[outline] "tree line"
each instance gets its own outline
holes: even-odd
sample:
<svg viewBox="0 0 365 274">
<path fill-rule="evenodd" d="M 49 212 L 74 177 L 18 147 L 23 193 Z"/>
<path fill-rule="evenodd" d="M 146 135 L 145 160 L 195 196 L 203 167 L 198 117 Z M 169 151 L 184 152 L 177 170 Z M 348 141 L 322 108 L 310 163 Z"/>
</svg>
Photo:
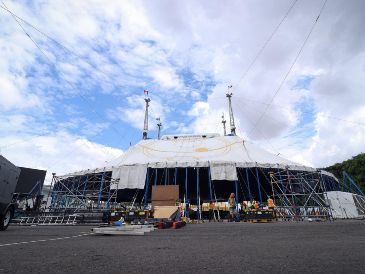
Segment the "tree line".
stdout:
<svg viewBox="0 0 365 274">
<path fill-rule="evenodd" d="M 323 169 L 334 174 L 338 179 L 342 179 L 342 171 L 346 171 L 364 192 L 365 190 L 365 153 L 358 154 L 360 155 L 355 156 L 350 159 L 346 160 L 341 163 L 337 163 L 331 166 L 325 168 Z"/>
</svg>

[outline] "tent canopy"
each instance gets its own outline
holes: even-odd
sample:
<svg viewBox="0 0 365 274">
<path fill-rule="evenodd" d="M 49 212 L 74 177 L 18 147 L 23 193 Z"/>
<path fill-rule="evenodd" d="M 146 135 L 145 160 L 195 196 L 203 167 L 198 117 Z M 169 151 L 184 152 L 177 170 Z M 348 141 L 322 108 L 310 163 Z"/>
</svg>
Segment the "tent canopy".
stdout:
<svg viewBox="0 0 365 274">
<path fill-rule="evenodd" d="M 312 168 L 297 164 L 284 158 L 261 149 L 237 136 L 220 136 L 217 134 L 206 134 L 204 135 L 172 135 L 164 136 L 159 140 L 153 139 L 143 140 L 133 146 L 123 155 L 112 163 L 113 166 L 132 165 L 138 165 L 143 164 L 153 168 L 192 167 L 206 167 L 211 166 L 211 163 L 231 164 L 237 167 L 272 167 L 291 168 L 301 170 L 307 170 Z"/>
<path fill-rule="evenodd" d="M 316 169 L 298 164 L 264 150 L 244 140 L 238 136 L 221 136 L 218 134 L 204 134 L 202 135 L 169 135 L 163 136 L 160 140 L 154 139 L 142 140 L 134 146 L 130 147 L 128 151 L 111 163 L 109 167 L 107 167 L 95 170 L 100 171 L 112 171 L 112 178 L 120 182 L 117 188 L 131 188 L 129 187 L 144 188 L 144 178 L 147 168 L 204 167 L 210 167 L 212 180 L 224 180 L 233 181 L 237 179 L 236 167 L 251 167 L 274 168 L 308 171 L 313 171 Z M 90 170 L 66 175 L 71 176 L 90 173 Z"/>
</svg>

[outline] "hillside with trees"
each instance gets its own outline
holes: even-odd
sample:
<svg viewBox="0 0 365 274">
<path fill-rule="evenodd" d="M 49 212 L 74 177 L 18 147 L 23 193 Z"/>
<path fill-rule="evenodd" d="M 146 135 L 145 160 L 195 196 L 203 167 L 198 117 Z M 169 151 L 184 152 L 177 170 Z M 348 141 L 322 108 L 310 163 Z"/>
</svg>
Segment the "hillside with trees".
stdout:
<svg viewBox="0 0 365 274">
<path fill-rule="evenodd" d="M 364 192 L 365 190 L 365 153 L 362 153 L 356 156 L 355 156 L 348 160 L 346 160 L 341 163 L 337 163 L 333 165 L 326 168 L 324 169 L 334 174 L 337 178 L 341 179 L 342 177 L 342 171 L 346 171 L 352 178 L 361 188 Z"/>
</svg>

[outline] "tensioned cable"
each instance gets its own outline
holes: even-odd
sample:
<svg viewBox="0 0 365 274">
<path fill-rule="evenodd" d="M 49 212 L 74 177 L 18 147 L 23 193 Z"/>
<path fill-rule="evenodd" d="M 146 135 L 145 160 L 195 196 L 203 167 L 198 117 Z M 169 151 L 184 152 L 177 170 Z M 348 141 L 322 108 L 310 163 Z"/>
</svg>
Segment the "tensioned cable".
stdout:
<svg viewBox="0 0 365 274">
<path fill-rule="evenodd" d="M 18 18 L 15 14 L 10 11 L 2 1 L 3 6 L 0 6 L 11 14 L 13 18 L 22 30 L 24 33 L 32 42 L 41 53 L 47 60 L 51 65 L 55 66 L 54 62 L 51 60 L 38 44 L 24 28 L 17 18 Z M 95 114 L 100 118 L 103 119 L 102 115 L 95 110 L 90 103 L 86 97 L 80 93 L 78 91 L 73 85 L 73 84 L 64 77 L 63 76 L 63 81 L 67 83 L 75 92 L 76 90 L 76 95 L 86 102 L 91 109 L 91 111 Z M 125 136 L 118 130 L 115 127 L 111 126 L 112 129 L 117 133 L 119 138 L 120 137 L 125 138 Z M 13 144 L 6 145 L 0 148 L 6 148 L 15 144 L 14 142 Z M 34 138 L 47 134 L 48 133 L 43 133 L 36 136 Z M 59 71 L 60 75 L 65 75 L 60 71 Z M 17 145 L 19 142 L 16 143 Z"/>
<path fill-rule="evenodd" d="M 83 59 L 83 57 L 76 53 L 72 50 L 64 45 L 35 26 L 14 13 L 6 7 L 6 5 L 2 2 L 4 6 L 0 6 L 2 8 L 6 11 L 10 13 L 14 19 L 18 19 L 20 20 L 50 40 L 58 45 L 66 51 L 71 54 L 77 57 L 87 64 L 95 71 L 97 71 L 103 74 L 109 78 L 109 75 L 102 71 L 97 67 L 91 63 L 84 60 Z M 36 42 L 30 36 L 25 30 L 18 20 L 16 20 L 26 34 L 47 59 L 48 61 L 52 63 L 52 62 Z M 126 140 L 127 140 L 126 136 L 117 131 L 118 135 Z M 78 96 L 82 98 L 83 100 L 87 100 L 82 94 L 78 94 Z M 107 81 L 105 82 L 110 83 L 114 86 L 116 86 L 114 82 Z M 100 117 L 100 116 L 93 108 L 92 111 Z M 77 90 L 73 86 L 69 83 L 73 90 Z M 38 135 L 40 136 L 48 134 L 47 133 L 43 134 Z M 111 127 L 115 132 L 115 128 L 111 126 Z M 86 101 L 89 106 L 90 106 L 90 103 Z M 38 137 L 39 136 L 35 136 L 34 138 Z"/>
<path fill-rule="evenodd" d="M 80 55 L 77 54 L 73 51 L 67 47 L 63 45 L 55 39 L 46 34 L 30 23 L 17 15 L 7 8 L 3 1 L 2 4 L 4 5 L 0 7 L 6 11 L 10 13 L 14 19 L 16 21 L 23 31 L 30 39 L 52 65 L 53 63 L 41 48 L 36 42 L 24 28 L 19 21 L 20 20 L 44 36 L 60 46 L 66 51 L 81 59 L 85 62 Z M 90 108 L 91 106 L 91 111 L 95 114 L 100 118 L 102 118 L 102 115 L 92 108 L 92 105 L 85 96 L 77 92 L 76 94 L 83 100 L 87 103 Z M 120 132 L 114 126 L 110 126 L 118 135 L 118 137 L 122 137 L 123 139 L 127 140 L 126 136 Z M 88 62 L 86 62 L 90 67 L 96 70 L 109 77 L 108 75 L 92 64 Z M 65 79 L 62 79 L 68 83 L 73 90 L 78 91 L 70 82 Z M 30 139 L 36 138 L 40 136 L 46 135 L 48 133 L 42 133 L 35 136 Z M 6 148 L 14 145 L 13 143 L 2 147 Z M 115 83 L 109 82 L 115 86 Z M 127 136 L 130 136 L 131 132 L 130 134 Z M 15 143 L 18 144 L 19 142 Z"/>
<path fill-rule="evenodd" d="M 248 73 L 256 62 L 257 60 L 263 52 L 275 34 L 288 16 L 291 11 L 295 5 L 298 1 L 299 0 L 294 0 L 287 11 L 286 12 L 283 17 L 278 24 L 271 33 L 267 39 L 254 57 L 253 59 L 236 84 L 237 85 L 233 85 L 232 89 L 234 90 L 236 86 L 238 86 L 245 78 Z"/>
<path fill-rule="evenodd" d="M 327 0 L 325 0 L 320 10 L 318 15 L 313 23 L 311 28 L 300 48 L 288 70 L 281 82 L 276 90 L 269 103 L 264 110 L 257 121 L 254 123 L 254 127 L 250 130 L 250 134 L 251 133 L 255 130 L 265 114 L 277 95 L 281 89 L 286 80 L 300 56 L 303 50 L 313 31 L 324 9 L 327 2 Z"/>
<path fill-rule="evenodd" d="M 263 139 L 268 145 L 270 148 L 271 146 L 272 151 L 276 153 L 276 156 L 283 155 L 281 156 L 285 156 L 285 155 L 281 153 L 279 149 L 275 148 L 273 144 L 269 140 L 269 139 L 261 130 L 257 129 L 257 132 Z M 248 157 L 252 160 L 250 157 L 249 153 L 244 143 L 243 145 Z M 235 98 L 239 101 L 244 104 L 245 104 L 244 102 L 237 98 Z M 247 120 L 252 124 L 251 120 Z"/>
<path fill-rule="evenodd" d="M 44 133 L 38 134 L 35 136 L 28 138 L 25 139 L 21 141 L 16 142 L 2 146 L 0 149 L 6 149 L 17 144 L 23 143 L 33 139 L 41 137 L 46 135 L 50 132 L 46 132 Z M 41 49 L 37 44 L 30 36 L 30 35 L 26 33 L 26 31 L 22 28 L 23 30 L 26 34 L 32 41 L 36 45 L 38 49 L 42 51 L 42 54 L 44 54 L 48 60 L 49 60 L 47 56 Z M 61 159 L 50 165 L 46 165 L 49 166 L 46 168 L 50 169 L 57 164 L 63 161 L 65 159 Z M 105 153 L 111 155 L 112 155 L 111 152 L 110 152 L 106 150 L 102 150 L 104 154 Z M 94 113 L 99 115 L 99 119 L 101 117 L 100 114 L 93 109 L 92 110 Z M 64 80 L 70 85 L 71 85 L 65 78 Z M 69 153 L 75 153 L 75 150 L 73 150 Z M 82 98 L 85 98 L 80 94 L 78 95 Z M 99 132 L 99 133 L 94 136 L 96 136 L 102 133 L 103 132 Z M 114 127 L 111 127 L 115 130 L 120 134 Z M 89 105 L 90 106 L 89 102 L 86 101 Z M 123 137 L 125 136 L 121 135 L 119 136 Z M 119 156 L 115 158 L 119 158 L 121 156 Z M 83 144 L 84 146 L 86 145 L 84 144 Z"/>
<path fill-rule="evenodd" d="M 321 113 L 321 115 L 330 119 L 331 119 L 343 122 L 348 123 L 354 124 L 358 126 L 365 127 L 365 124 L 338 117 Z M 263 101 L 253 100 L 248 98 L 244 98 L 244 100 L 252 101 L 253 102 L 258 104 L 267 105 L 265 106 L 269 105 L 269 103 L 261 102 Z M 291 108 L 275 104 L 271 104 L 272 107 L 275 107 L 283 109 L 292 110 Z M 312 112 L 310 111 L 300 110 L 301 113 L 307 114 L 311 114 Z M 274 118 L 272 117 L 270 116 L 270 118 Z M 251 105 L 247 105 L 250 106 L 251 108 Z M 238 100 L 237 97 L 236 99 Z M 241 102 L 243 102 L 242 100 Z"/>
<path fill-rule="evenodd" d="M 277 148 L 269 141 L 269 139 L 261 130 L 257 129 L 256 131 L 276 154 L 276 156 L 280 156 L 279 155 L 289 158 L 291 158 L 291 156 L 284 154 L 281 151 L 281 149 L 295 145 L 295 143 Z M 237 100 L 246 106 L 249 106 L 250 108 L 250 105 L 245 103 L 246 102 L 242 101 L 238 98 L 235 99 Z M 252 120 L 248 120 L 252 125 L 254 123 L 250 121 Z M 278 121 L 271 117 L 273 119 L 277 122 L 279 122 Z M 247 108 L 246 108 L 247 110 L 249 109 Z"/>
<path fill-rule="evenodd" d="M 54 38 L 42 31 L 38 28 L 29 22 L 14 13 L 6 7 L 4 3 L 2 4 L 5 6 L 0 6 L 3 9 L 11 14 L 11 15 L 24 23 L 29 26 L 42 35 L 56 44 L 67 52 L 82 60 L 83 62 L 87 64 L 95 71 L 97 71 L 104 75 L 108 78 L 111 76 L 107 74 L 98 67 L 93 64 L 90 62 L 85 61 L 82 56 L 76 53 L 68 47 L 65 46 Z M 115 87 L 117 87 L 114 82 L 110 81 L 106 81 L 106 83 L 109 83 Z"/>
</svg>

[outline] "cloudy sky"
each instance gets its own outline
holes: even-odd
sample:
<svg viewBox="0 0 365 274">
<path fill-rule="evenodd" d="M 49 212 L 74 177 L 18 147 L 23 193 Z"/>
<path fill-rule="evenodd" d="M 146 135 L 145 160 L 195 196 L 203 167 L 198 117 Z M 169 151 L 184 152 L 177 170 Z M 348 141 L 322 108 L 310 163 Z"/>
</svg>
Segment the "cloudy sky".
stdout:
<svg viewBox="0 0 365 274">
<path fill-rule="evenodd" d="M 224 1 L 3 1 L 0 12 L 0 153 L 18 165 L 43 169 L 60 174 L 77 170 L 102 166 L 122 154 L 128 147 L 141 139 L 143 122 L 144 89 L 150 90 L 150 137 L 156 137 L 155 117 L 162 117 L 163 134 L 222 132 L 221 117 L 223 111 L 228 119 L 226 95 L 227 85 L 233 85 L 233 108 L 240 136 L 274 153 L 298 162 L 318 167 L 327 166 L 365 151 L 365 2 L 361 0 L 327 0 L 319 18 L 324 2 L 318 0 Z"/>
</svg>

